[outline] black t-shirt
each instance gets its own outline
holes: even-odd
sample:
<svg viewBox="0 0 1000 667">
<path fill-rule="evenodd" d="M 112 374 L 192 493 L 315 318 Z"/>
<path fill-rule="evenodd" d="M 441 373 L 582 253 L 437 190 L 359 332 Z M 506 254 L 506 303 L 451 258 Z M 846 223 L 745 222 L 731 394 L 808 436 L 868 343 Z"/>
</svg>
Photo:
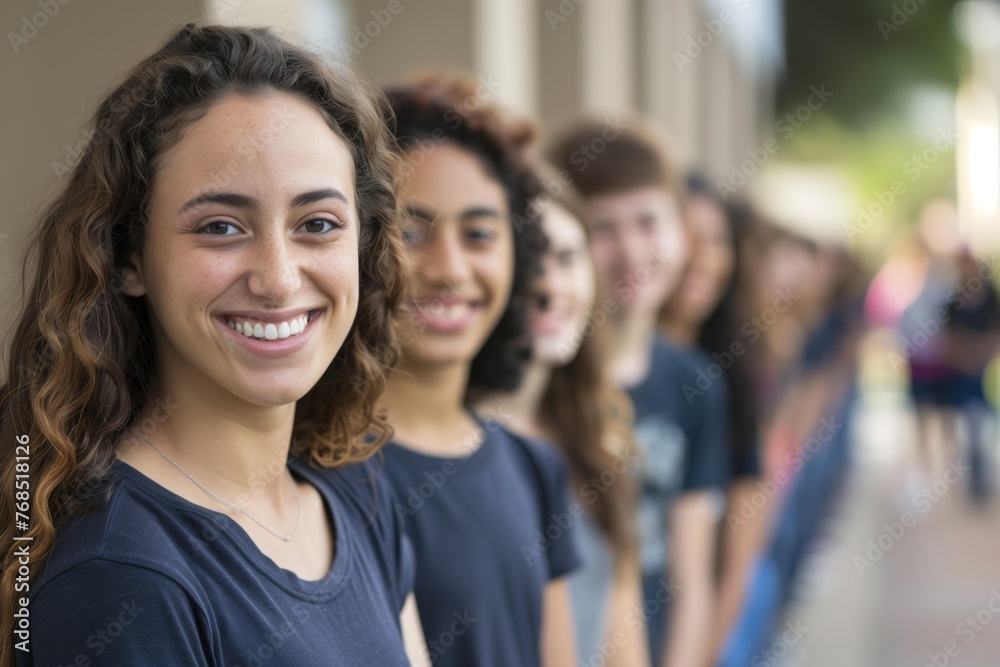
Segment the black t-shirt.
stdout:
<svg viewBox="0 0 1000 667">
<path fill-rule="evenodd" d="M 539 666 L 543 591 L 549 582 L 574 570 L 579 564 L 574 535 L 577 516 L 570 513 L 567 469 L 560 453 L 552 447 L 513 435 L 495 422 L 479 422 L 486 439 L 470 453 L 471 446 L 462 447 L 461 457 L 433 457 L 390 442 L 385 449 L 385 472 L 393 485 L 396 513 L 412 541 L 416 558 L 416 599 L 430 654 L 435 667 L 526 667 Z"/>
<path fill-rule="evenodd" d="M 263 554 L 240 525 L 225 515 L 194 504 L 164 488 L 124 462 L 115 463 L 120 480 L 107 506 L 74 522 L 59 532 L 54 550 L 30 591 L 31 653 L 17 651 L 17 665 L 214 666 L 280 665 L 284 667 L 407 665 L 398 617 L 412 585 L 413 557 L 411 545 L 397 528 L 387 488 L 370 461 L 335 471 L 315 470 L 293 457 L 290 470 L 318 488 L 336 531 L 336 553 L 330 573 L 319 581 L 304 581 Z"/>
<path fill-rule="evenodd" d="M 638 504 L 638 523 L 641 563 L 644 574 L 661 576 L 671 559 L 667 551 L 667 516 L 673 500 L 681 493 L 709 490 L 723 491 L 730 479 L 727 399 L 728 387 L 723 370 L 710 356 L 697 349 L 682 350 L 660 337 L 654 340 L 649 373 L 643 381 L 627 389 L 635 407 L 636 435 L 643 454 L 643 461 L 638 470 L 641 493 Z"/>
</svg>

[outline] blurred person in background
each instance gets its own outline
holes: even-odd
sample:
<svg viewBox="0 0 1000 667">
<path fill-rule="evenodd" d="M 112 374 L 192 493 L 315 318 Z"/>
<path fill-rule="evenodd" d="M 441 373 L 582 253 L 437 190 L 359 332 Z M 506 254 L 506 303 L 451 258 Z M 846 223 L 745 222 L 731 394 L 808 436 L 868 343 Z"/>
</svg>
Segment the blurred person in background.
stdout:
<svg viewBox="0 0 1000 667">
<path fill-rule="evenodd" d="M 567 575 L 578 567 L 566 461 L 557 449 L 508 432 L 504 415 L 480 418 L 471 407 L 485 395 L 519 388 L 531 349 L 529 310 L 546 242 L 532 203 L 542 188 L 524 153 L 534 134 L 534 126 L 478 99 L 476 79 L 429 74 L 406 84 L 387 88 L 397 145 L 405 161 L 400 196 L 404 213 L 404 234 L 414 274 L 405 317 L 399 321 L 401 361 L 389 376 L 383 403 L 396 434 L 385 449 L 385 472 L 397 493 L 396 513 L 413 542 L 416 559 L 416 598 L 433 664 L 458 667 L 574 667 L 576 648 Z"/>
<path fill-rule="evenodd" d="M 986 368 L 1000 347 L 1000 300 L 993 282 L 997 267 L 977 261 L 968 249 L 963 248 L 957 257 L 958 281 L 948 298 L 946 329 L 948 364 L 949 404 L 955 412 L 955 418 L 965 426 L 966 450 L 971 470 L 970 491 L 973 500 L 982 501 L 989 497 L 992 485 L 993 447 L 988 439 L 989 427 L 995 422 L 993 410 L 984 390 Z"/>
<path fill-rule="evenodd" d="M 669 667 L 702 667 L 710 663 L 716 593 L 713 566 L 719 509 L 729 478 L 727 427 L 726 380 L 719 377 L 706 390 L 698 390 L 699 373 L 713 361 L 706 353 L 681 349 L 658 333 L 658 312 L 677 286 L 690 249 L 680 208 L 684 189 L 674 164 L 657 140 L 634 119 L 628 128 L 607 141 L 608 127 L 600 121 L 582 121 L 565 132 L 549 150 L 551 162 L 571 175 L 584 200 L 591 247 L 602 292 L 612 295 L 613 308 L 609 308 L 607 370 L 613 382 L 627 390 L 635 408 L 636 433 L 644 459 L 637 472 L 641 491 L 637 512 L 644 600 L 652 664 Z M 586 160 L 584 149 L 599 142 L 605 149 L 592 160 Z M 686 388 L 702 393 L 695 397 Z"/>
<path fill-rule="evenodd" d="M 770 477 L 779 469 L 788 468 L 798 446 L 815 425 L 815 404 L 806 412 L 799 412 L 805 402 L 816 403 L 798 393 L 803 386 L 802 359 L 810 337 L 825 315 L 824 307 L 830 288 L 829 264 L 824 262 L 821 248 L 815 241 L 772 223 L 761 223 L 755 228 L 750 245 L 756 252 L 759 268 L 756 280 L 751 283 L 750 318 L 741 328 L 744 339 L 758 354 L 758 383 L 762 388 L 760 404 L 766 444 L 761 453 L 765 476 Z"/>
<path fill-rule="evenodd" d="M 776 467 L 795 470 L 801 466 L 796 453 L 801 445 L 812 437 L 822 419 L 836 413 L 853 385 L 857 363 L 857 351 L 864 327 L 864 298 L 867 282 L 865 271 L 853 256 L 844 249 L 834 245 L 816 245 L 811 270 L 811 283 L 808 290 L 800 290 L 797 295 L 799 302 L 795 313 L 805 334 L 794 359 L 785 370 L 782 392 L 772 425 L 772 433 L 777 439 L 770 442 L 769 457 Z"/>
<path fill-rule="evenodd" d="M 958 446 L 957 422 L 952 402 L 952 374 L 949 357 L 947 328 L 943 326 L 950 305 L 949 298 L 959 283 L 958 268 L 954 260 L 958 248 L 957 227 L 957 211 L 953 203 L 945 200 L 932 200 L 923 206 L 918 223 L 921 253 L 920 288 L 912 302 L 906 306 L 898 323 L 899 352 L 909 365 L 909 392 L 915 408 L 917 443 L 916 465 L 908 473 L 906 482 L 908 498 L 919 491 L 923 486 L 937 478 L 943 465 L 934 452 L 935 445 L 940 445 L 939 455 L 954 456 Z"/>
<path fill-rule="evenodd" d="M 684 213 L 692 233 L 692 248 L 687 266 L 678 287 L 661 312 L 661 327 L 666 336 L 681 348 L 698 348 L 711 355 L 715 365 L 725 373 L 729 390 L 728 437 L 731 478 L 727 491 L 727 514 L 738 517 L 740 509 L 758 489 L 761 467 L 758 450 L 759 426 L 752 362 L 755 357 L 755 347 L 746 343 L 739 329 L 748 320 L 743 310 L 745 294 L 741 259 L 745 251 L 742 230 L 736 227 L 737 219 L 724 205 L 709 182 L 693 173 L 687 177 Z M 736 523 L 720 526 L 717 562 L 720 568 L 718 602 L 714 622 L 713 649 L 718 652 L 741 608 L 753 560 L 759 549 L 767 526 L 766 513 L 762 511 Z"/>
<path fill-rule="evenodd" d="M 606 381 L 600 342 L 607 315 L 597 310 L 604 299 L 599 293 L 581 202 L 569 185 L 558 184 L 562 191 L 541 197 L 542 227 L 548 239 L 542 274 L 536 281 L 530 311 L 533 356 L 517 393 L 492 395 L 480 403 L 480 410 L 494 410 L 510 417 L 510 428 L 520 434 L 552 444 L 563 452 L 570 464 L 574 501 L 583 511 L 575 519 L 582 567 L 569 578 L 574 613 L 580 664 L 614 667 L 641 667 L 649 664 L 645 625 L 641 618 L 642 595 L 634 521 L 635 501 L 633 469 L 638 457 L 633 440 L 632 406 L 623 392 Z"/>
</svg>

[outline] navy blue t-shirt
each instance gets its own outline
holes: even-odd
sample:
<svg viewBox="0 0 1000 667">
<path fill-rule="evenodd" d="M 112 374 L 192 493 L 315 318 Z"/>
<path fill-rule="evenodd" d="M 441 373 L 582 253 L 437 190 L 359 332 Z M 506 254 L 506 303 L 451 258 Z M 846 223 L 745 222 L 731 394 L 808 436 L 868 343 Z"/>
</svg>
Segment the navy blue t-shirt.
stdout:
<svg viewBox="0 0 1000 667">
<path fill-rule="evenodd" d="M 708 355 L 697 349 L 680 349 L 659 337 L 654 341 L 649 374 L 638 385 L 627 388 L 635 408 L 636 434 L 644 458 L 638 469 L 641 488 L 638 511 L 642 569 L 645 574 L 662 575 L 668 563 L 666 521 L 671 501 L 679 494 L 692 491 L 722 489 L 728 484 L 730 472 L 728 437 L 728 386 L 722 368 Z"/>
<path fill-rule="evenodd" d="M 322 496 L 335 531 L 336 551 L 332 568 L 323 580 L 304 581 L 263 554 L 240 525 L 225 515 L 188 502 L 120 460 L 115 463 L 119 481 L 107 506 L 74 522 L 60 532 L 53 552 L 30 591 L 31 653 L 16 651 L 18 666 L 107 665 L 242 667 L 272 665 L 286 667 L 407 665 L 398 618 L 413 582 L 413 553 L 394 518 L 388 490 L 373 463 L 367 462 L 335 471 L 313 469 L 294 457 L 288 463 L 294 474 L 314 485 Z"/>
<path fill-rule="evenodd" d="M 478 420 L 485 438 L 478 448 L 460 445 L 455 457 L 430 456 L 390 442 L 385 448 L 385 472 L 395 492 L 394 508 L 413 544 L 416 560 L 415 595 L 431 659 L 436 667 L 531 667 L 539 665 L 543 592 L 549 581 L 567 574 L 579 565 L 573 532 L 576 519 L 569 511 L 570 494 L 566 464 L 555 448 L 513 435 L 494 421 Z"/>
</svg>

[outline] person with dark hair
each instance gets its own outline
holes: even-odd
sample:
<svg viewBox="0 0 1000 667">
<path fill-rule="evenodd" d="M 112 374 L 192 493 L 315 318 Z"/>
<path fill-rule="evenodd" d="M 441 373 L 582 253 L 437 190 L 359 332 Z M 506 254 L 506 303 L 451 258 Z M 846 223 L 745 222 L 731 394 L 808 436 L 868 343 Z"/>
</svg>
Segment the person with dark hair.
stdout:
<svg viewBox="0 0 1000 667">
<path fill-rule="evenodd" d="M 335 70 L 266 29 L 186 25 L 132 70 L 100 103 L 84 154 L 37 226 L 29 294 L 15 327 L 2 394 L 4 571 L 2 604 L 6 627 L 0 661 L 22 665 L 229 665 L 271 662 L 287 666 L 409 664 L 403 644 L 422 645 L 412 597 L 414 554 L 393 517 L 389 489 L 369 460 L 391 431 L 373 411 L 396 351 L 391 322 L 403 290 L 393 155 L 383 118 L 385 101 L 346 69 Z M 15 506 L 15 478 L 31 500 Z M 16 620 L 30 615 L 30 630 Z"/>
<path fill-rule="evenodd" d="M 396 141 L 405 163 L 401 197 L 413 276 L 406 316 L 399 321 L 401 359 L 388 380 L 383 402 L 396 435 L 385 451 L 385 470 L 396 492 L 395 511 L 413 542 L 416 558 L 416 598 L 432 660 L 437 665 L 464 667 L 576 665 L 569 594 L 565 576 L 577 567 L 565 461 L 555 449 L 508 432 L 506 414 L 479 416 L 471 410 L 477 399 L 489 393 L 517 389 L 531 348 L 527 309 L 546 243 L 531 203 L 540 190 L 539 180 L 524 156 L 534 128 L 480 99 L 472 79 L 432 75 L 385 90 L 393 112 Z"/>
<path fill-rule="evenodd" d="M 692 248 L 687 266 L 677 289 L 660 312 L 661 327 L 668 338 L 682 348 L 697 348 L 711 355 L 717 368 L 703 369 L 710 376 L 723 372 L 729 388 L 728 439 L 731 478 L 727 491 L 728 517 L 740 517 L 738 521 L 720 527 L 718 550 L 720 571 L 717 611 L 714 618 L 714 651 L 719 651 L 740 609 L 752 562 L 761 544 L 766 523 L 764 511 L 749 518 L 741 518 L 739 510 L 758 489 L 761 467 L 758 446 L 759 437 L 758 414 L 750 362 L 755 353 L 739 330 L 748 319 L 741 307 L 746 295 L 741 289 L 742 229 L 737 228 L 737 221 L 751 218 L 734 206 L 728 209 L 708 181 L 695 173 L 687 177 L 684 213 L 692 231 Z"/>
<path fill-rule="evenodd" d="M 985 376 L 987 367 L 1000 348 L 1000 301 L 993 279 L 993 270 L 976 259 L 968 248 L 962 247 L 955 258 L 958 271 L 958 282 L 950 292 L 945 311 L 944 335 L 946 342 L 948 370 L 948 405 L 954 412 L 955 421 L 964 423 L 970 469 L 969 492 L 973 501 L 982 502 L 988 499 L 992 491 L 992 443 L 986 434 L 988 422 L 993 421 L 994 411 L 985 393 Z"/>
<path fill-rule="evenodd" d="M 602 323 L 594 264 L 590 254 L 582 204 L 570 186 L 560 184 L 560 192 L 540 196 L 539 205 L 548 246 L 531 304 L 532 359 L 519 391 L 490 396 L 478 405 L 480 411 L 492 409 L 509 415 L 512 431 L 555 446 L 567 457 L 572 475 L 578 547 L 584 564 L 569 578 L 579 658 L 585 665 L 603 664 L 609 667 L 639 667 L 650 664 L 644 626 L 637 611 L 642 603 L 634 520 L 635 489 L 632 472 L 638 456 L 633 437 L 632 407 L 626 395 L 607 381 L 598 326 Z"/>
<path fill-rule="evenodd" d="M 645 460 L 638 467 L 640 490 L 637 515 L 644 599 L 651 663 L 671 667 L 704 667 L 709 661 L 715 591 L 713 561 L 721 495 L 728 482 L 727 395 L 725 377 L 718 377 L 707 388 L 698 376 L 713 360 L 702 352 L 681 350 L 657 332 L 658 313 L 680 278 L 688 249 L 687 231 L 679 209 L 684 197 L 677 170 L 652 135 L 633 122 L 590 161 L 580 165 L 581 147 L 589 146 L 607 130 L 602 122 L 584 121 L 564 133 L 550 149 L 550 161 L 571 175 L 585 200 L 591 247 L 602 289 L 612 296 L 612 307 L 607 308 L 610 355 L 607 360 L 609 376 L 619 386 L 627 389 L 635 408 L 636 433 Z"/>
</svg>

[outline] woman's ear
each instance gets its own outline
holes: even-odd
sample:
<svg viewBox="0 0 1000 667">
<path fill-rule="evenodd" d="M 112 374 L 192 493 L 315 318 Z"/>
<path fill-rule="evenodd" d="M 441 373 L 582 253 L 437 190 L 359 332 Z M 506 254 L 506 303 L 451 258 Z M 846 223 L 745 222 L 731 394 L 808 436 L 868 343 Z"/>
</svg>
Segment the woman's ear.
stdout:
<svg viewBox="0 0 1000 667">
<path fill-rule="evenodd" d="M 130 256 L 121 271 L 123 284 L 123 293 L 130 296 L 139 297 L 146 293 L 143 274 L 141 253 L 137 251 Z"/>
</svg>

